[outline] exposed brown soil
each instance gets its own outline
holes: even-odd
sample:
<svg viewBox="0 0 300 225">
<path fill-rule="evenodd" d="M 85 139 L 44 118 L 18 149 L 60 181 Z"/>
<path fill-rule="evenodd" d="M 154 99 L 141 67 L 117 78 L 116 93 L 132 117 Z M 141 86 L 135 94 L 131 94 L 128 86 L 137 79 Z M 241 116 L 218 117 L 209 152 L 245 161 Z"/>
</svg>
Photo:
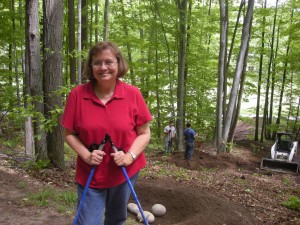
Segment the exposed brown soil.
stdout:
<svg viewBox="0 0 300 225">
<path fill-rule="evenodd" d="M 23 170 L 11 164 L 10 161 L 11 158 L 3 154 L 0 154 L 0 224 L 3 225 L 50 225 L 64 225 L 71 224 L 70 216 L 60 213 L 52 207 L 41 207 L 30 204 L 28 204 L 28 196 L 32 193 L 38 192 L 41 188 L 45 187 L 46 184 L 30 176 Z"/>
<path fill-rule="evenodd" d="M 231 153 L 216 155 L 210 144 L 197 143 L 197 148 L 191 160 L 187 161 L 183 159 L 183 152 L 176 152 L 166 157 L 160 150 L 155 154 L 149 154 L 147 170 L 143 171 L 135 188 L 136 193 L 144 210 L 149 211 L 152 205 L 159 203 L 164 205 L 167 209 L 166 215 L 156 218 L 153 225 L 258 225 L 262 224 L 271 225 L 281 224 L 288 225 L 300 224 L 300 212 L 282 207 L 281 202 L 287 200 L 290 195 L 300 196 L 300 176 L 295 174 L 286 174 L 260 170 L 259 167 L 261 158 L 267 156 L 271 144 L 260 144 L 252 141 L 248 141 L 242 138 L 238 140 Z M 1 213 L 0 224 L 7 225 L 23 224 L 27 225 L 36 224 L 51 225 L 72 224 L 74 212 L 68 216 L 65 212 L 60 213 L 52 205 L 44 207 L 27 204 L 28 194 L 48 185 L 57 188 L 70 188 L 75 190 L 73 177 L 74 171 L 73 161 L 65 172 L 48 168 L 42 172 L 29 173 L 19 168 L 15 155 L 0 154 L 0 209 Z M 126 224 L 133 225 L 132 220 Z M 135 218 L 130 213 L 128 217 Z M 0 153 L 4 151 L 2 146 Z"/>
</svg>

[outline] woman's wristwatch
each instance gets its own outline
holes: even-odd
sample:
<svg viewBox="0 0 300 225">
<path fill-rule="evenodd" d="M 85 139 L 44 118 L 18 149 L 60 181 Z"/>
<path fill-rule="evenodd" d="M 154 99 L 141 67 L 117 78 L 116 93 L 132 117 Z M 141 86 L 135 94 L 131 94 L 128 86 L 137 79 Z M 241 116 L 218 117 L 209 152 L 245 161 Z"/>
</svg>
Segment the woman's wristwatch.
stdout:
<svg viewBox="0 0 300 225">
<path fill-rule="evenodd" d="M 134 162 L 137 157 L 137 156 L 131 151 L 127 152 L 130 154 L 133 160 Z"/>
</svg>

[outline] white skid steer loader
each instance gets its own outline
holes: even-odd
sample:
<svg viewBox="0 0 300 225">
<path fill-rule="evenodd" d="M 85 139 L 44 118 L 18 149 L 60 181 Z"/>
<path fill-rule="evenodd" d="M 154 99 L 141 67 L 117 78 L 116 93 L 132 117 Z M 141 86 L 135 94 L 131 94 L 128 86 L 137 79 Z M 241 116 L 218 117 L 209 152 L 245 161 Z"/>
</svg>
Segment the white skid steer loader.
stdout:
<svg viewBox="0 0 300 225">
<path fill-rule="evenodd" d="M 270 158 L 263 158 L 261 162 L 260 168 L 266 170 L 270 170 L 279 172 L 298 173 L 299 171 L 299 163 L 297 160 L 297 154 L 298 142 L 294 140 L 293 134 L 280 132 L 281 133 L 277 133 L 277 138 L 274 145 L 272 146 L 271 151 Z"/>
</svg>

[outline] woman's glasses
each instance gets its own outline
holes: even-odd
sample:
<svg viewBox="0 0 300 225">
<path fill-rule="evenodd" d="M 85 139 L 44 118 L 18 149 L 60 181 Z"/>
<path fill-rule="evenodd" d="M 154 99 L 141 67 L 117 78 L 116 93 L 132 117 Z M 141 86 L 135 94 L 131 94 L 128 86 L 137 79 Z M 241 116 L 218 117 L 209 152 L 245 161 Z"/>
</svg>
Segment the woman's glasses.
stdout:
<svg viewBox="0 0 300 225">
<path fill-rule="evenodd" d="M 98 69 L 102 67 L 103 64 L 105 67 L 112 67 L 117 63 L 119 62 L 113 61 L 108 60 L 110 61 L 106 61 L 100 62 L 102 61 L 96 62 L 93 64 L 92 63 L 92 67 L 95 69 Z"/>
</svg>

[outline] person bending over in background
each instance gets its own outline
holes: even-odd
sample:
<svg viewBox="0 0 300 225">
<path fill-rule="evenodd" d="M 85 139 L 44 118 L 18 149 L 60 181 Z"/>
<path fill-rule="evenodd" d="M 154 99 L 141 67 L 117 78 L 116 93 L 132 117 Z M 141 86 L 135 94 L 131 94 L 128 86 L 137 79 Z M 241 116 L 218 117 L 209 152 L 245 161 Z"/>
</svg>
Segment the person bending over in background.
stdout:
<svg viewBox="0 0 300 225">
<path fill-rule="evenodd" d="M 153 119 L 141 93 L 138 88 L 125 83 L 119 79 L 127 73 L 128 69 L 128 65 L 118 47 L 113 42 L 99 42 L 90 49 L 87 62 L 84 69 L 85 75 L 89 78 L 89 82 L 75 87 L 70 93 L 68 97 L 61 123 L 64 128 L 64 135 L 67 143 L 78 155 L 76 165 L 76 177 L 78 196 L 78 206 L 92 166 L 96 166 L 94 175 L 90 185 L 78 219 L 78 225 L 102 225 L 104 215 L 104 225 L 123 225 L 127 218 L 127 205 L 130 194 L 130 190 L 120 166 L 125 166 L 129 177 L 133 185 L 135 184 L 140 170 L 146 165 L 146 159 L 143 151 L 149 142 L 150 138 L 150 129 L 148 123 Z M 106 136 L 108 134 L 116 147 L 124 149 L 115 153 L 107 142 L 102 150 L 89 151 L 89 147 L 93 144 L 99 144 Z"/>
<path fill-rule="evenodd" d="M 197 135 L 197 134 L 191 127 L 191 123 L 187 121 L 186 126 L 187 127 L 184 131 L 185 142 L 186 146 L 185 147 L 184 159 L 186 160 L 190 160 L 194 151 L 195 146 L 194 144 L 195 138 Z"/>
</svg>

